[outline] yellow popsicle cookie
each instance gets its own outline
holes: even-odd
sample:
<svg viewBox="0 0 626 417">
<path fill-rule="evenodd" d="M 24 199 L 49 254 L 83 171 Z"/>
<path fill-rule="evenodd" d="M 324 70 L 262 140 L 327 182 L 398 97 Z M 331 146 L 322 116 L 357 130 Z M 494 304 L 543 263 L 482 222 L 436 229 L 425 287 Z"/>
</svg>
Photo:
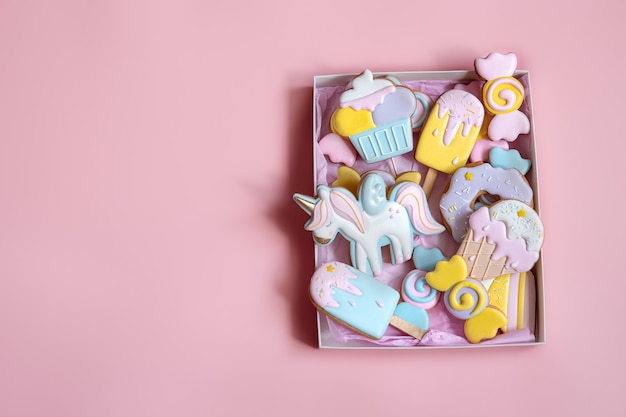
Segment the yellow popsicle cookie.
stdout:
<svg viewBox="0 0 626 417">
<path fill-rule="evenodd" d="M 449 174 L 453 173 L 459 168 L 465 165 L 482 127 L 484 116 L 484 108 L 480 100 L 470 93 L 462 90 L 449 90 L 441 95 L 436 102 L 423 128 L 416 148 L 415 159 L 419 162 L 435 170 Z"/>
</svg>

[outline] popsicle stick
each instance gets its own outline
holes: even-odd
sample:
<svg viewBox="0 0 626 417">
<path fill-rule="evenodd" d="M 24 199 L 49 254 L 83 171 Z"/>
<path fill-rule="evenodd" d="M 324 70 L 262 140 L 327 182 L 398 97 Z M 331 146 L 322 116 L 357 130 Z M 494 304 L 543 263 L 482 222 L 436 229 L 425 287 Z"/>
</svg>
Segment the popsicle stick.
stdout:
<svg viewBox="0 0 626 417">
<path fill-rule="evenodd" d="M 424 179 L 424 184 L 423 182 L 422 189 L 424 190 L 427 200 L 430 195 L 434 186 L 438 173 L 437 169 L 429 168 Z"/>
<path fill-rule="evenodd" d="M 394 158 L 392 158 L 394 157 L 390 158 L 391 162 L 394 172 L 394 177 L 397 177 L 398 175 L 398 171 Z"/>
</svg>

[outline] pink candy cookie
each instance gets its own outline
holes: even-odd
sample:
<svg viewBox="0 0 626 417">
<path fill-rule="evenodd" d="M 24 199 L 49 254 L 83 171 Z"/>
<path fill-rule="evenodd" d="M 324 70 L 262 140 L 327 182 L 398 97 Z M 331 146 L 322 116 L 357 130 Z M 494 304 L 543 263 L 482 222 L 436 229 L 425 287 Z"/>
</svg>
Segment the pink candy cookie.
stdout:
<svg viewBox="0 0 626 417">
<path fill-rule="evenodd" d="M 330 133 L 320 139 L 319 143 L 320 149 L 324 155 L 328 156 L 331 161 L 337 163 L 342 163 L 349 167 L 352 167 L 356 161 L 357 153 L 353 146 L 347 141 L 340 136 L 334 133 Z"/>
<path fill-rule="evenodd" d="M 517 66 L 517 57 L 514 53 L 504 54 L 495 52 L 490 54 L 485 58 L 476 58 L 475 63 L 476 72 L 486 81 L 482 89 L 482 96 L 486 111 L 495 116 L 491 119 L 488 129 L 488 137 L 495 141 L 499 140 L 514 141 L 521 134 L 530 133 L 530 121 L 524 113 L 518 110 L 525 97 L 525 90 L 520 81 L 513 77 Z"/>
<path fill-rule="evenodd" d="M 494 141 L 487 138 L 484 138 L 476 142 L 470 154 L 469 160 L 471 163 L 478 162 L 489 162 L 489 155 L 492 148 L 498 147 L 504 150 L 509 150 L 509 144 L 507 141 L 503 140 Z"/>
</svg>

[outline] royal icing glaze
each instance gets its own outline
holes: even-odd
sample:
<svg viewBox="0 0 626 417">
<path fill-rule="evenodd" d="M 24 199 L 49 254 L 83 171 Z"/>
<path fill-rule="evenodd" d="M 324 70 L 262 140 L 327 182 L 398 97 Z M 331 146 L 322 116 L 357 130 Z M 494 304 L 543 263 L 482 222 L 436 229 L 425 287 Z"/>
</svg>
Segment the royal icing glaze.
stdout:
<svg viewBox="0 0 626 417">
<path fill-rule="evenodd" d="M 533 197 L 533 190 L 519 170 L 493 167 L 489 162 L 460 168 L 452 175 L 447 190 L 442 195 L 440 202 L 440 209 L 444 222 L 448 225 L 453 237 L 457 242 L 461 241 L 467 232 L 469 216 L 475 211 L 476 203 L 481 195 L 499 196 L 500 199 L 516 199 L 531 204 Z"/>
<path fill-rule="evenodd" d="M 432 218 L 423 191 L 419 185 L 411 182 L 404 182 L 394 185 L 388 199 L 386 195 L 387 187 L 382 177 L 374 172 L 364 176 L 359 188 L 358 199 L 344 188 L 332 188 L 322 185 L 318 187 L 318 197 L 314 198 L 298 194 L 293 195 L 296 203 L 311 216 L 305 225 L 305 229 L 311 231 L 316 244 L 326 245 L 333 241 L 337 233 L 341 233 L 350 243 L 350 252 L 353 266 L 364 272 L 372 271 L 373 275 L 380 275 L 382 271 L 382 247 L 389 245 L 393 263 L 402 263 L 412 258 L 415 234 L 432 235 L 440 233 L 445 229 Z"/>
<path fill-rule="evenodd" d="M 530 122 L 527 116 L 520 111 L 515 111 L 507 114 L 500 114 L 492 118 L 487 129 L 487 134 L 489 138 L 495 141 L 503 140 L 511 142 L 517 139 L 519 135 L 530 133 Z"/>
<path fill-rule="evenodd" d="M 529 171 L 531 164 L 530 160 L 524 159 L 518 151 L 514 149 L 510 150 L 492 148 L 489 152 L 489 161 L 492 166 L 508 169 L 513 168 L 519 170 L 524 176 Z"/>
<path fill-rule="evenodd" d="M 413 306 L 428 309 L 432 308 L 438 301 L 440 295 L 438 291 L 431 287 L 426 281 L 424 272 L 417 270 L 413 270 L 406 275 L 402 284 L 401 291 L 402 299 Z"/>
<path fill-rule="evenodd" d="M 309 289 L 310 299 L 316 307 L 333 319 L 366 336 L 373 339 L 381 339 L 393 315 L 399 300 L 399 293 L 391 287 L 341 262 L 330 262 L 322 265 L 316 270 L 311 279 Z"/>
<path fill-rule="evenodd" d="M 415 160 L 433 169 L 450 174 L 466 164 L 472 149 L 477 139 L 484 117 L 484 109 L 480 100 L 468 92 L 457 89 L 445 91 L 437 100 L 422 129 L 415 153 Z"/>
<path fill-rule="evenodd" d="M 372 163 L 387 159 L 409 152 L 413 149 L 412 133 L 418 107 L 424 107 L 423 103 L 411 89 L 398 85 L 386 78 L 375 78 L 370 70 L 366 70 L 352 80 L 351 87 L 347 89 L 340 95 L 338 108 L 333 112 L 330 122 L 331 131 L 349 139 L 360 156 L 368 163 Z"/>
<path fill-rule="evenodd" d="M 447 309 L 452 315 L 462 320 L 466 320 L 479 314 L 486 308 L 489 303 L 489 297 L 486 289 L 479 281 L 469 278 L 459 282 L 445 292 L 444 297 L 444 302 Z"/>
<path fill-rule="evenodd" d="M 429 330 L 430 326 L 430 319 L 428 313 L 425 309 L 412 305 L 406 302 L 400 302 L 396 308 L 390 322 L 392 326 L 414 337 L 419 340 L 424 336 L 425 332 Z"/>
<path fill-rule="evenodd" d="M 464 324 L 464 333 L 467 340 L 471 343 L 475 344 L 485 340 L 491 339 L 495 337 L 500 329 L 507 325 L 507 319 L 505 314 L 498 309 L 492 306 L 487 306 L 481 313 L 466 320 Z"/>
<path fill-rule="evenodd" d="M 435 269 L 436 264 L 440 261 L 447 258 L 443 254 L 439 248 L 430 248 L 428 249 L 422 246 L 416 246 L 414 250 L 413 257 L 413 262 L 416 268 L 420 270 L 429 272 Z"/>
<path fill-rule="evenodd" d="M 433 271 L 426 273 L 425 278 L 428 284 L 433 288 L 444 293 L 446 291 L 459 282 L 463 281 L 468 276 L 467 263 L 460 255 L 454 255 L 448 260 L 442 260 L 438 262 Z"/>
<path fill-rule="evenodd" d="M 330 133 L 320 139 L 319 143 L 320 149 L 324 155 L 328 157 L 332 162 L 341 163 L 349 167 L 352 167 L 356 161 L 357 157 L 357 153 L 353 146 L 347 141 L 336 133 Z"/>
<path fill-rule="evenodd" d="M 470 154 L 469 160 L 471 163 L 480 162 L 489 162 L 489 158 L 490 152 L 493 148 L 497 147 L 505 150 L 509 150 L 509 144 L 507 141 L 503 140 L 494 141 L 487 138 L 477 140 Z"/>
<path fill-rule="evenodd" d="M 513 77 L 517 64 L 517 57 L 514 53 L 502 54 L 494 51 L 485 58 L 476 58 L 474 65 L 479 76 L 486 80 L 482 89 L 482 98 L 486 111 L 495 116 L 489 121 L 488 135 L 491 140 L 500 140 L 515 141 L 520 134 L 527 134 L 530 130 L 530 122 L 527 116 L 519 109 L 525 97 L 525 89 L 521 82 Z"/>
<path fill-rule="evenodd" d="M 517 200 L 503 200 L 489 207 L 482 207 L 473 213 L 469 218 L 469 225 L 473 235 L 465 240 L 481 241 L 484 237 L 485 242 L 494 247 L 489 259 L 494 260 L 505 259 L 504 267 L 520 272 L 525 272 L 530 270 L 538 260 L 539 252 L 543 242 L 544 233 L 543 226 L 536 212 L 526 204 Z M 471 263 L 473 255 L 469 254 L 468 258 Z"/>
<path fill-rule="evenodd" d="M 483 218 L 479 216 L 470 223 L 475 230 L 474 235 L 478 239 L 482 233 L 476 230 L 479 226 L 485 236 L 494 236 L 493 240 L 496 244 L 502 239 L 497 234 L 485 228 L 494 223 L 503 223 L 506 229 L 506 238 L 509 240 L 516 240 L 520 239 L 525 241 L 525 247 L 527 251 L 538 252 L 543 245 L 544 233 L 543 225 L 536 211 L 526 204 L 517 200 L 503 200 L 487 208 L 488 210 L 490 219 L 488 223 L 483 221 Z M 529 268 L 522 271 L 531 270 Z"/>
<path fill-rule="evenodd" d="M 416 129 L 423 125 L 424 122 L 432 107 L 433 103 L 432 99 L 426 94 L 420 91 L 413 90 L 414 95 L 417 100 L 415 109 L 411 117 L 411 120 L 413 129 Z M 395 77 L 387 75 L 385 78 L 391 81 L 396 85 L 402 85 L 402 83 Z"/>
</svg>

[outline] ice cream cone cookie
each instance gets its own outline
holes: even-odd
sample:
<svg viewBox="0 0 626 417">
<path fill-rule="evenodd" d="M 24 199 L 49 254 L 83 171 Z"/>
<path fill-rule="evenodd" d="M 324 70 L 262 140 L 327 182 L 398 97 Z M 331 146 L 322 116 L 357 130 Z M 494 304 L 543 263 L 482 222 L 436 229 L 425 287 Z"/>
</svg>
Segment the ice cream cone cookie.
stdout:
<svg viewBox="0 0 626 417">
<path fill-rule="evenodd" d="M 495 141 L 502 139 L 513 142 L 520 134 L 527 134 L 530 130 L 530 122 L 527 116 L 519 110 L 525 97 L 525 89 L 521 82 L 513 76 L 517 66 L 517 57 L 514 53 L 503 54 L 494 51 L 485 58 L 476 58 L 474 65 L 479 76 L 486 80 L 482 89 L 482 98 L 486 111 L 494 116 L 489 123 L 488 132 L 489 138 Z"/>
<path fill-rule="evenodd" d="M 528 205 L 518 200 L 509 199 L 500 201 L 488 207 L 482 207 L 475 211 L 469 218 L 469 228 L 454 258 L 460 256 L 467 264 L 467 276 L 479 280 L 494 278 L 505 274 L 529 271 L 538 260 L 544 237 L 544 230 L 543 225 L 537 213 Z"/>
<path fill-rule="evenodd" d="M 417 95 L 409 88 L 396 84 L 388 78 L 375 78 L 370 70 L 366 70 L 352 80 L 351 86 L 340 95 L 339 106 L 331 115 L 330 126 L 331 131 L 349 139 L 358 153 L 366 162 L 371 163 L 377 162 L 412 151 L 413 147 L 413 124 L 418 123 L 422 116 L 416 113 L 417 106 L 425 107 Z"/>
<path fill-rule="evenodd" d="M 477 138 L 483 122 L 484 114 L 484 109 L 480 100 L 468 92 L 456 88 L 445 92 L 438 98 L 420 134 L 415 154 L 415 159 L 429 168 L 423 186 L 428 196 L 432 187 L 438 171 L 451 174 L 466 164 Z"/>
<path fill-rule="evenodd" d="M 532 205 L 533 191 L 526 179 L 517 169 L 507 169 L 495 167 L 488 163 L 475 163 L 459 169 L 452 176 L 440 200 L 440 209 L 444 223 L 448 226 L 453 237 L 457 242 L 461 242 L 467 231 L 469 216 L 482 205 L 480 199 L 484 196 L 490 196 L 494 199 L 516 199 Z"/>
<path fill-rule="evenodd" d="M 357 332 L 371 339 L 380 339 L 386 330 L 393 315 L 400 297 L 397 291 L 367 274 L 363 273 L 348 265 L 338 262 L 330 262 L 322 265 L 315 271 L 311 279 L 309 289 L 310 299 L 317 309 L 332 319 Z"/>
</svg>

